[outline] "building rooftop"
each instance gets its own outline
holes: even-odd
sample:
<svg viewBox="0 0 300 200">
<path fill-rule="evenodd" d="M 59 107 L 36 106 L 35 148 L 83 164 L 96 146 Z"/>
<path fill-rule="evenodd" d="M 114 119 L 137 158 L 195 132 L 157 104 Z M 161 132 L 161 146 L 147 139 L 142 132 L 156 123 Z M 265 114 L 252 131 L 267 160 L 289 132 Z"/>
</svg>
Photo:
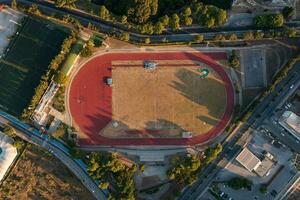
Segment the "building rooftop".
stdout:
<svg viewBox="0 0 300 200">
<path fill-rule="evenodd" d="M 248 170 L 251 172 L 251 171 L 256 170 L 261 163 L 260 159 L 255 156 L 248 148 L 244 148 L 241 152 L 236 158 L 237 161 Z"/>
<path fill-rule="evenodd" d="M 17 155 L 17 149 L 12 145 L 14 141 L 13 140 L 13 139 L 0 132 L 0 179 L 1 181 L 4 176 Z"/>
<path fill-rule="evenodd" d="M 291 111 L 285 111 L 282 116 L 281 116 L 279 120 L 279 124 L 281 125 L 292 134 L 296 137 L 299 138 L 300 138 L 300 117 L 293 112 Z"/>
</svg>

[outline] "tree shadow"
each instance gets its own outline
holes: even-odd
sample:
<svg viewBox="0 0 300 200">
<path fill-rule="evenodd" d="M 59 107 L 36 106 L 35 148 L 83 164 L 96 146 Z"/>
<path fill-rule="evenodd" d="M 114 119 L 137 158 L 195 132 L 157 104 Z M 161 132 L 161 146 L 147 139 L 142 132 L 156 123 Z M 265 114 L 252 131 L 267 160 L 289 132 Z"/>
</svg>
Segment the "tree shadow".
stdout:
<svg viewBox="0 0 300 200">
<path fill-rule="evenodd" d="M 201 116 L 197 116 L 197 118 L 207 124 L 214 126 L 220 121 L 207 116 L 199 115 Z"/>
<path fill-rule="evenodd" d="M 224 85 L 221 82 L 208 77 L 203 79 L 202 77 L 201 79 L 199 74 L 189 69 L 181 69 L 176 72 L 176 77 L 181 81 L 173 81 L 172 85 L 169 85 L 172 87 L 177 90 L 185 97 L 191 101 L 200 105 L 201 105 L 205 106 L 208 110 L 210 115 L 215 118 L 220 118 L 220 110 L 215 106 L 219 104 L 220 104 L 219 99 L 221 96 L 212 98 L 211 95 L 206 95 L 212 92 L 210 91 L 213 89 L 220 91 L 223 90 L 225 91 Z M 223 94 L 218 94 L 221 95 Z"/>
<path fill-rule="evenodd" d="M 185 131 L 181 126 L 175 123 L 168 120 L 162 119 L 158 119 L 154 121 L 148 121 L 145 125 L 145 130 L 172 130 L 177 129 L 175 130 Z"/>
</svg>

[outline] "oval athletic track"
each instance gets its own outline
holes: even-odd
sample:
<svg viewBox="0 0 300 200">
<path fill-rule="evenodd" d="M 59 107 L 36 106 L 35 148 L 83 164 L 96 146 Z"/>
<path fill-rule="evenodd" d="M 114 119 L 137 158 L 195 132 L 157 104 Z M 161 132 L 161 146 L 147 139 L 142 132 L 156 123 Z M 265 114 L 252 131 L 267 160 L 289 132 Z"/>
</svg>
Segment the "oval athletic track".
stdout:
<svg viewBox="0 0 300 200">
<path fill-rule="evenodd" d="M 233 112 L 234 102 L 234 92 L 231 81 L 222 66 L 214 60 L 227 59 L 227 54 L 223 52 L 167 52 L 151 53 L 153 52 L 139 53 L 107 53 L 93 58 L 83 65 L 77 73 L 72 81 L 69 92 L 69 111 L 73 120 L 80 129 L 87 137 L 79 140 L 79 145 L 83 146 L 98 145 L 112 146 L 141 145 L 194 145 L 208 142 L 223 132 L 230 120 Z M 98 134 L 111 120 L 112 112 L 111 97 L 112 99 L 112 88 L 107 86 L 104 81 L 106 77 L 112 77 L 111 67 L 114 60 L 118 61 L 135 60 L 190 60 L 199 61 L 208 65 L 214 69 L 223 81 L 227 96 L 226 101 L 227 105 L 224 113 L 220 121 L 214 127 L 204 134 L 190 138 L 121 138 L 115 139 L 104 137 Z"/>
</svg>

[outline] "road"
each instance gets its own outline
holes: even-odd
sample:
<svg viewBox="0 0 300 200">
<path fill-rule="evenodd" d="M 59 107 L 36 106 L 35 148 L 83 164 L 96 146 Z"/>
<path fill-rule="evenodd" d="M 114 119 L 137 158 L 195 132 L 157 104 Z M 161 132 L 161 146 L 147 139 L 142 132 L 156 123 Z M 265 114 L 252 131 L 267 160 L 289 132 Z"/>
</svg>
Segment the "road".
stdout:
<svg viewBox="0 0 300 200">
<path fill-rule="evenodd" d="M 78 20 L 81 24 L 87 26 L 90 22 L 100 28 L 101 32 L 108 33 L 118 33 L 126 32 L 130 33 L 130 41 L 135 42 L 144 42 L 145 38 L 150 38 L 152 43 L 160 43 L 165 40 L 172 42 L 176 42 L 193 41 L 196 35 L 200 33 L 203 35 L 206 40 L 211 40 L 217 34 L 224 34 L 228 35 L 231 34 L 235 34 L 241 38 L 245 32 L 254 31 L 256 28 L 247 26 L 245 27 L 231 26 L 216 28 L 195 28 L 193 27 L 184 29 L 175 33 L 167 33 L 160 35 L 146 35 L 140 34 L 134 31 L 119 23 L 107 22 L 96 17 L 92 15 L 86 13 L 79 10 L 74 10 L 63 8 L 58 8 L 53 4 L 46 1 L 40 0 L 18 0 L 18 2 L 27 5 L 32 5 L 32 3 L 35 3 L 43 13 L 50 16 L 54 14 L 68 15 Z M 300 29 L 300 22 L 290 22 L 285 24 L 290 27 L 294 27 Z M 11 3 L 11 0 L 0 0 L 0 3 L 9 4 Z"/>
<path fill-rule="evenodd" d="M 83 184 L 93 195 L 96 199 L 101 200 L 107 199 L 106 198 L 105 192 L 100 189 L 94 181 L 87 173 L 86 169 L 78 162 L 74 160 L 70 154 L 68 153 L 68 149 L 59 142 L 57 140 L 51 139 L 46 135 L 42 135 L 40 132 L 25 124 L 20 121 L 14 117 L 4 112 L 0 111 L 0 123 L 5 124 L 14 128 L 15 128 L 18 136 L 27 141 L 36 145 L 38 145 L 50 152 L 55 156 L 73 172 Z"/>
<path fill-rule="evenodd" d="M 201 199 L 201 197 L 217 175 L 228 163 L 231 160 L 239 153 L 240 149 L 247 141 L 249 132 L 245 134 L 245 130 L 249 127 L 255 129 L 262 125 L 264 120 L 270 118 L 275 110 L 277 108 L 285 102 L 288 97 L 292 94 L 297 87 L 292 90 L 290 88 L 291 85 L 298 85 L 300 78 L 300 60 L 292 67 L 288 74 L 275 88 L 268 96 L 264 98 L 261 102 L 255 109 L 252 114 L 244 124 L 240 127 L 235 136 L 226 139 L 223 143 L 223 150 L 222 152 L 215 161 L 215 162 L 204 169 L 203 173 L 209 176 L 205 179 L 199 179 L 195 184 L 183 191 L 182 195 L 178 198 L 181 200 L 190 200 Z M 242 136 L 240 140 L 240 136 Z M 215 164 L 217 167 L 215 168 Z"/>
</svg>

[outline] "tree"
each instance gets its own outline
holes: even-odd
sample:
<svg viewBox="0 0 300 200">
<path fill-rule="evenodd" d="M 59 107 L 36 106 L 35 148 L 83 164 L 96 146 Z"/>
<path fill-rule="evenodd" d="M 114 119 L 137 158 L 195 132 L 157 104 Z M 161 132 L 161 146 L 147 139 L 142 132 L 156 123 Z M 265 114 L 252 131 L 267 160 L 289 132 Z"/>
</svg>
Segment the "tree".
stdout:
<svg viewBox="0 0 300 200">
<path fill-rule="evenodd" d="M 11 8 L 16 10 L 17 8 L 17 4 L 16 0 L 12 0 L 11 4 Z"/>
<path fill-rule="evenodd" d="M 164 28 L 164 26 L 162 22 L 158 21 L 157 24 L 156 22 L 153 28 L 153 32 L 156 34 L 161 34 L 163 32 Z"/>
<path fill-rule="evenodd" d="M 150 44 L 151 42 L 150 38 L 148 37 L 146 38 L 145 39 L 145 44 Z"/>
<path fill-rule="evenodd" d="M 227 12 L 225 10 L 219 9 L 216 15 L 216 20 L 218 25 L 224 25 L 226 23 L 227 19 Z"/>
<path fill-rule="evenodd" d="M 231 179 L 227 182 L 228 186 L 235 190 L 238 190 L 242 188 L 248 188 L 246 189 L 251 190 L 253 183 L 249 180 L 245 178 L 241 177 L 235 177 Z"/>
<path fill-rule="evenodd" d="M 55 0 L 54 2 L 57 7 L 75 7 L 74 3 L 78 0 Z"/>
<path fill-rule="evenodd" d="M 37 5 L 36 4 L 32 4 L 28 9 L 28 12 L 36 15 L 41 15 L 41 13 Z"/>
<path fill-rule="evenodd" d="M 101 180 L 102 184 L 100 182 L 99 187 L 104 188 L 108 187 L 108 183 L 112 184 L 112 188 L 116 190 L 111 193 L 108 199 L 123 199 L 134 200 L 136 195 L 135 183 L 133 179 L 134 175 L 137 169 L 136 164 L 130 167 L 122 163 L 119 158 L 118 154 L 112 153 L 96 152 L 98 153 L 93 153 L 89 155 L 89 160 L 87 166 L 88 172 L 91 177 L 96 180 Z"/>
<path fill-rule="evenodd" d="M 63 124 L 61 124 L 52 134 L 53 137 L 58 138 L 62 138 L 66 136 L 67 132 L 67 127 Z"/>
<path fill-rule="evenodd" d="M 104 20 L 108 20 L 110 18 L 109 9 L 108 11 L 106 7 L 102 5 L 101 7 L 100 5 L 100 8 L 99 17 Z"/>
<path fill-rule="evenodd" d="M 288 38 L 295 37 L 296 37 L 298 33 L 297 29 L 293 28 L 286 28 L 283 33 L 285 37 L 290 37 Z"/>
<path fill-rule="evenodd" d="M 21 139 L 16 139 L 13 145 L 15 146 L 13 147 L 16 147 L 19 151 L 24 145 L 24 141 Z"/>
<path fill-rule="evenodd" d="M 140 164 L 139 166 L 139 170 L 142 172 L 146 171 L 145 170 L 145 165 L 144 164 Z"/>
<path fill-rule="evenodd" d="M 77 149 L 73 147 L 69 150 L 70 155 L 74 158 L 76 159 L 80 159 L 84 157 L 83 153 L 78 149 Z"/>
<path fill-rule="evenodd" d="M 214 36 L 213 40 L 216 41 L 222 41 L 226 39 L 224 36 L 225 35 L 219 34 L 218 34 Z"/>
<path fill-rule="evenodd" d="M 258 28 L 275 28 L 282 27 L 284 22 L 284 19 L 282 14 L 270 14 L 268 15 L 264 15 L 256 16 L 254 19 L 254 25 Z"/>
<path fill-rule="evenodd" d="M 282 11 L 282 14 L 285 20 L 287 20 L 287 21 L 291 19 L 295 13 L 295 11 L 293 7 L 285 6 Z"/>
<path fill-rule="evenodd" d="M 262 194 L 266 194 L 267 192 L 267 186 L 264 184 L 262 184 L 259 189 L 259 190 Z"/>
<path fill-rule="evenodd" d="M 127 22 L 127 16 L 123 15 L 122 15 L 121 19 L 121 23 L 124 24 L 128 23 Z"/>
<path fill-rule="evenodd" d="M 54 80 L 57 84 L 61 84 L 61 85 L 65 84 L 67 78 L 64 72 L 60 71 L 58 72 L 57 73 L 55 77 L 54 76 Z"/>
<path fill-rule="evenodd" d="M 175 181 L 179 184 L 184 186 L 185 185 L 189 185 L 195 182 L 197 178 L 197 172 L 200 168 L 201 164 L 199 159 L 197 156 L 193 155 L 190 157 L 180 158 L 175 164 L 175 166 L 174 166 L 167 171 L 167 174 L 168 178 Z"/>
<path fill-rule="evenodd" d="M 169 19 L 168 15 L 163 15 L 165 16 L 161 17 L 159 21 L 164 25 L 162 26 L 166 26 L 165 27 L 169 24 Z"/>
<path fill-rule="evenodd" d="M 208 27 L 209 28 L 213 28 L 211 27 L 215 26 L 215 18 L 211 17 L 209 18 L 205 21 L 204 26 Z"/>
<path fill-rule="evenodd" d="M 99 188 L 102 189 L 107 189 L 109 186 L 109 182 L 102 182 L 99 184 Z"/>
<path fill-rule="evenodd" d="M 183 12 L 182 14 L 184 17 L 188 17 L 191 16 L 192 12 L 190 7 L 186 7 Z"/>
<path fill-rule="evenodd" d="M 130 34 L 126 32 L 122 32 L 120 36 L 120 39 L 124 41 L 129 41 L 130 38 Z"/>
<path fill-rule="evenodd" d="M 92 55 L 92 50 L 94 46 L 94 44 L 92 40 L 89 40 L 86 44 L 84 48 L 82 49 L 81 54 L 82 57 L 88 57 Z"/>
<path fill-rule="evenodd" d="M 151 0 L 150 4 L 151 14 L 153 16 L 155 16 L 157 13 L 159 4 L 158 6 L 158 0 Z"/>
<path fill-rule="evenodd" d="M 245 32 L 243 35 L 243 39 L 246 40 L 253 40 L 254 38 L 253 33 L 251 32 Z"/>
<path fill-rule="evenodd" d="M 183 19 L 185 25 L 187 26 L 191 26 L 193 21 L 191 17 L 184 17 L 184 21 Z"/>
<path fill-rule="evenodd" d="M 240 67 L 240 58 L 238 54 L 238 51 L 236 50 L 232 50 L 231 54 L 229 58 L 229 63 L 230 67 L 237 69 Z"/>
<path fill-rule="evenodd" d="M 15 129 L 9 126 L 5 126 L 3 130 L 3 133 L 10 137 L 15 137 L 16 136 L 16 132 Z"/>
<path fill-rule="evenodd" d="M 152 11 L 150 5 L 150 1 L 148 0 L 135 0 L 132 8 L 128 10 L 128 14 L 133 22 L 140 24 L 147 22 L 147 21 L 152 13 Z"/>
<path fill-rule="evenodd" d="M 199 34 L 198 33 L 195 37 L 195 41 L 198 43 L 202 43 L 204 40 L 204 36 Z"/>
<path fill-rule="evenodd" d="M 179 29 L 180 27 L 180 19 L 178 15 L 177 14 L 173 14 L 170 19 L 169 24 L 172 30 L 174 31 Z"/>
<path fill-rule="evenodd" d="M 153 34 L 154 30 L 154 28 L 152 24 L 153 23 L 145 23 L 147 24 L 140 25 L 137 27 L 140 32 L 144 34 L 151 34 L 149 35 Z"/>
<path fill-rule="evenodd" d="M 260 31 L 258 31 L 254 34 L 254 38 L 260 40 L 258 39 L 263 39 L 264 35 L 264 33 Z"/>
<path fill-rule="evenodd" d="M 228 36 L 228 40 L 232 41 L 236 41 L 238 38 L 236 34 L 233 33 Z"/>
<path fill-rule="evenodd" d="M 222 145 L 218 143 L 214 148 L 208 147 L 205 151 L 205 156 L 204 163 L 207 165 L 208 164 L 215 159 L 222 150 Z"/>
</svg>

